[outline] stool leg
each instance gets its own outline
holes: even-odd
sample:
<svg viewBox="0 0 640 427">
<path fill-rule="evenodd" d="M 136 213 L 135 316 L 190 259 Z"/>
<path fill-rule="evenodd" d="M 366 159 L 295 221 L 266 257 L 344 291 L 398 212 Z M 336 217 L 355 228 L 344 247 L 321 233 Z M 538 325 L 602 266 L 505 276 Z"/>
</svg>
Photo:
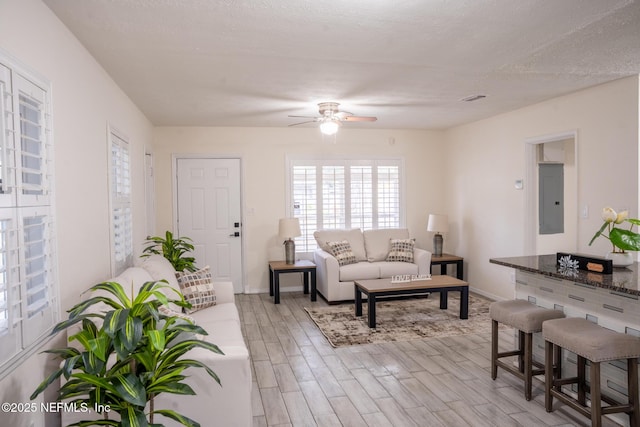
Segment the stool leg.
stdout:
<svg viewBox="0 0 640 427">
<path fill-rule="evenodd" d="M 491 376 L 494 381 L 497 377 L 497 366 L 498 342 L 498 323 L 496 320 L 492 320 L 492 330 L 491 353 Z"/>
<path fill-rule="evenodd" d="M 524 374 L 524 355 L 525 337 L 525 333 L 522 331 L 518 331 L 518 348 L 519 352 L 518 357 L 518 367 L 520 372 Z"/>
<path fill-rule="evenodd" d="M 592 427 L 601 427 L 602 423 L 601 393 L 600 384 L 600 362 L 591 362 L 590 366 L 591 374 L 591 383 L 590 387 L 591 395 L 591 413 Z"/>
<path fill-rule="evenodd" d="M 532 394 L 532 372 L 533 358 L 532 354 L 533 350 L 533 333 L 525 333 L 524 336 L 524 366 L 525 388 L 525 398 L 527 401 L 531 400 Z"/>
<path fill-rule="evenodd" d="M 562 376 L 562 357 L 561 348 L 557 346 L 553 346 L 554 368 L 554 378 L 561 378 Z M 561 386 L 560 387 L 559 385 L 554 388 L 558 391 L 562 390 L 561 389 Z"/>
<path fill-rule="evenodd" d="M 577 373 L 578 381 L 577 385 L 578 389 L 578 401 L 582 406 L 586 406 L 586 360 L 584 357 L 577 355 Z"/>
<path fill-rule="evenodd" d="M 551 394 L 551 390 L 555 376 L 553 364 L 554 345 L 549 341 L 545 341 L 545 408 L 547 412 L 552 412 L 553 398 Z"/>
<path fill-rule="evenodd" d="M 639 401 L 638 378 L 638 358 L 627 359 L 628 371 L 628 395 L 629 403 L 634 408 L 630 414 L 629 412 L 630 424 L 631 427 L 636 427 L 640 426 L 640 417 L 638 413 L 639 409 Z"/>
</svg>

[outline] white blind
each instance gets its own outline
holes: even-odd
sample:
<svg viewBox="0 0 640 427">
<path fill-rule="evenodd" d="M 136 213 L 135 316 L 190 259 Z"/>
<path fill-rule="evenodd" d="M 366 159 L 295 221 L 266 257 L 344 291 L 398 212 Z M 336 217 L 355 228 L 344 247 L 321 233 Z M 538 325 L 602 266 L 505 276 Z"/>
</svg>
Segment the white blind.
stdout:
<svg viewBox="0 0 640 427">
<path fill-rule="evenodd" d="M 112 228 L 112 254 L 113 258 L 112 265 L 114 276 L 118 274 L 131 265 L 133 261 L 133 244 L 131 196 L 131 178 L 129 145 L 125 138 L 115 131 L 110 129 L 110 154 L 111 206 L 112 216 L 111 220 Z"/>
<path fill-rule="evenodd" d="M 296 252 L 312 252 L 317 246 L 312 233 L 319 229 L 355 228 L 368 229 L 401 227 L 403 223 L 403 213 L 401 185 L 401 160 L 390 159 L 388 160 L 292 160 L 289 173 L 290 179 L 290 205 L 291 215 L 300 219 L 302 236 L 296 239 Z"/>
<path fill-rule="evenodd" d="M 36 79 L 32 79 L 21 69 L 17 71 L 10 63 L 0 64 L 0 371 L 6 371 L 12 362 L 19 360 L 36 347 L 59 319 L 58 304 L 58 287 L 56 269 L 54 221 L 52 205 L 52 189 L 53 151 L 47 85 Z"/>
</svg>

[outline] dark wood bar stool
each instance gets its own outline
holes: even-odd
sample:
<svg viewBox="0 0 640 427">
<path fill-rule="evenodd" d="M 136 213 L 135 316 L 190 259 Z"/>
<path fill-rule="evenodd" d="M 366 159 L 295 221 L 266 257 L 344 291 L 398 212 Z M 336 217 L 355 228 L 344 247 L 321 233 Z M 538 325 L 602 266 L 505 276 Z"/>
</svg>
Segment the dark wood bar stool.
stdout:
<svg viewBox="0 0 640 427">
<path fill-rule="evenodd" d="M 631 427 L 640 427 L 640 418 L 638 412 L 638 358 L 640 354 L 640 338 L 610 330 L 582 318 L 567 318 L 544 322 L 542 335 L 545 340 L 546 371 L 545 386 L 545 407 L 548 413 L 552 411 L 554 397 L 592 420 L 592 427 L 601 427 L 603 415 L 615 413 L 628 413 Z M 627 360 L 627 370 L 628 403 L 620 403 L 609 397 L 601 394 L 600 363 L 611 360 Z M 577 377 L 561 378 L 561 370 L 551 371 L 549 361 L 552 354 L 561 352 L 563 348 L 577 355 Z M 562 391 L 562 385 L 577 384 L 577 399 Z M 586 361 L 590 361 L 590 384 L 586 383 Z M 590 392 L 591 407 L 586 406 L 586 392 Z M 602 407 L 602 401 L 606 402 L 609 406 Z"/>
<path fill-rule="evenodd" d="M 533 361 L 533 333 L 542 331 L 543 322 L 550 319 L 557 319 L 565 316 L 562 311 L 542 308 L 523 300 L 512 300 L 495 302 L 490 305 L 490 316 L 492 320 L 491 374 L 493 380 L 497 379 L 497 371 L 499 367 L 516 376 L 524 381 L 524 395 L 526 400 L 531 400 L 532 392 L 532 378 L 545 372 L 545 365 Z M 498 352 L 498 327 L 499 323 L 518 329 L 518 349 L 504 352 Z M 518 367 L 510 363 L 499 359 L 518 355 Z M 534 365 L 538 368 L 533 370 Z"/>
</svg>

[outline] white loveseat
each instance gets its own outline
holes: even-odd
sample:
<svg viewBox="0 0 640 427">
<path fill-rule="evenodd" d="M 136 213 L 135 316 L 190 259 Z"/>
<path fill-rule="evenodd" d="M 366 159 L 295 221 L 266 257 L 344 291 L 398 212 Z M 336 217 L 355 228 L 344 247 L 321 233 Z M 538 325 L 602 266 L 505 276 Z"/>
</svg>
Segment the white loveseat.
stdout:
<svg viewBox="0 0 640 427">
<path fill-rule="evenodd" d="M 348 230 L 319 230 L 313 233 L 319 247 L 313 254 L 317 272 L 317 291 L 330 303 L 354 299 L 354 281 L 359 280 L 385 278 L 389 278 L 395 275 L 417 275 L 430 274 L 431 252 L 413 247 L 413 262 L 386 261 L 391 248 L 390 243 L 392 239 L 409 239 L 409 233 L 407 229 L 385 229 L 369 230 L 352 229 Z M 329 242 L 348 241 L 355 258 L 355 263 L 340 266 L 337 258 L 330 253 Z"/>
<path fill-rule="evenodd" d="M 162 393 L 155 400 L 155 408 L 172 409 L 198 422 L 203 426 L 237 426 L 248 427 L 252 425 L 251 396 L 252 380 L 249 353 L 242 334 L 239 315 L 231 282 L 214 282 L 216 304 L 190 314 L 196 324 L 204 328 L 209 334 L 203 338 L 217 345 L 225 354 L 221 355 L 200 348 L 192 349 L 186 356 L 201 361 L 211 368 L 219 377 L 221 381 L 220 386 L 200 368 L 188 368 L 185 372 L 188 377 L 186 381 L 197 394 L 189 396 Z M 138 267 L 129 268 L 117 277 L 109 280 L 121 284 L 126 290 L 132 287 L 136 292 L 144 282 L 166 279 L 169 285 L 179 290 L 173 267 L 166 259 L 158 255 L 153 255 L 143 260 Z M 83 414 L 72 412 L 62 412 L 62 426 L 87 418 Z M 160 415 L 155 421 L 169 427 L 182 425 Z M 167 296 L 176 296 L 168 290 Z M 89 297 L 90 292 L 85 292 L 84 297 Z"/>
</svg>

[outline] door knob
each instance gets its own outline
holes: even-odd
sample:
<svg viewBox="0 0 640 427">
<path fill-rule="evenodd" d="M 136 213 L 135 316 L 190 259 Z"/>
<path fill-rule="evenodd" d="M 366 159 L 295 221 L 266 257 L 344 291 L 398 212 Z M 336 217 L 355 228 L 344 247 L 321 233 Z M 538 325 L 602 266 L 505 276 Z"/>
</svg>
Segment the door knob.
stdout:
<svg viewBox="0 0 640 427">
<path fill-rule="evenodd" d="M 231 237 L 238 237 L 240 236 L 240 232 L 237 231 L 229 235 Z"/>
</svg>

